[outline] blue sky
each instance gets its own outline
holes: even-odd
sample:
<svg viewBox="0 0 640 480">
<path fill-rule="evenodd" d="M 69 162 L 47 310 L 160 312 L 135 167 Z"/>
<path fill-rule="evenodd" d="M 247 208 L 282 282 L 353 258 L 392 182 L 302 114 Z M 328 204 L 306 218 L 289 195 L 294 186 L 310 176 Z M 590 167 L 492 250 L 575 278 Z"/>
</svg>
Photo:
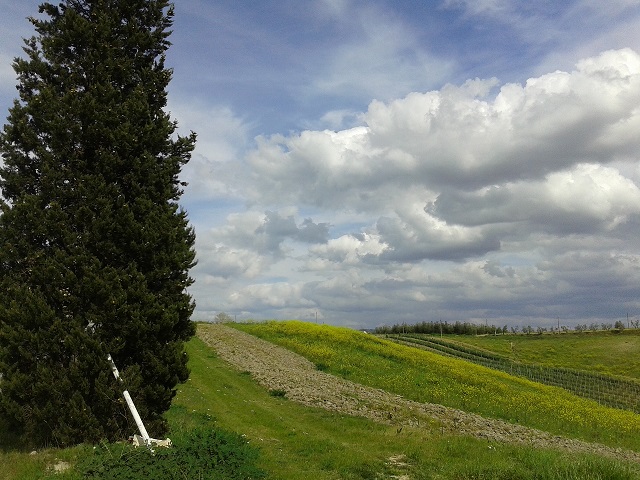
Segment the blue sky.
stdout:
<svg viewBox="0 0 640 480">
<path fill-rule="evenodd" d="M 197 131 L 199 143 L 182 176 L 190 183 L 182 200 L 196 229 L 199 264 L 193 269 L 197 319 L 211 319 L 222 311 L 239 319 L 295 318 L 358 327 L 432 320 L 486 322 L 514 326 L 607 322 L 640 316 L 640 162 L 640 1 L 632 0 L 544 1 L 477 0 L 397 1 L 317 0 L 225 1 L 181 0 L 177 6 L 168 64 L 175 70 L 167 106 L 183 131 Z M 21 38 L 33 34 L 25 16 L 37 14 L 37 1 L 0 1 L 4 17 L 0 21 L 0 109 L 6 113 L 15 95 L 11 58 L 20 54 Z"/>
</svg>

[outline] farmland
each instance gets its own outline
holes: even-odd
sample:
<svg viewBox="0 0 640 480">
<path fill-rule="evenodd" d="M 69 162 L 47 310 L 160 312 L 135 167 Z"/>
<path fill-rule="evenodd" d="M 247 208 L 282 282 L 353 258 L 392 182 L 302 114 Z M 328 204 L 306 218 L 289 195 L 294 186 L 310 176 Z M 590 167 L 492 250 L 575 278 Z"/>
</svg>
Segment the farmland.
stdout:
<svg viewBox="0 0 640 480">
<path fill-rule="evenodd" d="M 611 375 L 631 377 L 640 380 L 640 329 L 628 329 L 621 333 L 610 331 L 606 332 L 570 334 L 544 335 L 514 335 L 450 337 L 461 341 L 466 344 L 483 348 L 517 361 L 592 371 Z"/>
<path fill-rule="evenodd" d="M 441 338 L 420 334 L 405 334 L 401 335 L 384 335 L 394 342 L 464 360 L 547 385 L 560 387 L 579 396 L 597 401 L 599 404 L 640 413 L 640 380 L 628 377 L 623 377 L 595 371 L 585 362 L 580 363 L 573 360 L 570 364 L 582 366 L 582 369 L 561 367 L 546 363 L 533 363 L 531 358 L 536 351 L 531 351 L 527 361 L 520 360 L 514 355 L 508 356 L 477 347 L 465 342 L 466 338 L 459 339 Z M 509 341 L 511 350 L 514 351 L 514 341 Z"/>
<path fill-rule="evenodd" d="M 178 449 L 194 428 L 236 432 L 247 446 L 259 451 L 257 466 L 268 478 L 281 479 L 477 479 L 548 479 L 583 480 L 640 478 L 640 442 L 634 434 L 639 425 L 636 413 L 608 408 L 555 387 L 540 384 L 462 360 L 403 345 L 352 330 L 299 322 L 272 322 L 260 324 L 198 325 L 198 337 L 187 344 L 192 378 L 181 387 L 168 416 L 172 438 Z M 90 447 L 83 446 L 66 450 L 46 449 L 34 456 L 10 450 L 0 452 L 0 463 L 11 466 L 0 473 L 0 479 L 84 478 L 74 467 L 93 455 Z M 496 347 L 468 344 L 469 349 L 477 348 L 495 355 L 507 356 Z M 63 460 L 73 467 L 68 471 L 55 475 L 50 469 Z M 110 446 L 115 458 L 122 447 Z"/>
<path fill-rule="evenodd" d="M 349 380 L 398 394 L 415 401 L 435 403 L 493 418 L 583 440 L 636 450 L 640 450 L 640 440 L 637 435 L 640 428 L 640 416 L 632 412 L 603 406 L 594 401 L 577 396 L 561 388 L 545 385 L 455 358 L 442 356 L 436 353 L 393 343 L 384 339 L 344 329 L 298 322 L 272 322 L 264 324 L 238 324 L 237 327 L 297 352 L 325 370 Z"/>
</svg>

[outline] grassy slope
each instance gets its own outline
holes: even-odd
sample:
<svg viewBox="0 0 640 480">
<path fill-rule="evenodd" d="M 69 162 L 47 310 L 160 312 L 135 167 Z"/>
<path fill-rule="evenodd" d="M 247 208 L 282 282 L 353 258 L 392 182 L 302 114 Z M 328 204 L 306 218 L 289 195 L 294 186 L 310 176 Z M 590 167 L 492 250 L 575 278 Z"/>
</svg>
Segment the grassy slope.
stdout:
<svg viewBox="0 0 640 480">
<path fill-rule="evenodd" d="M 176 425 L 198 412 L 209 414 L 216 425 L 244 434 L 250 442 L 257 445 L 262 451 L 262 465 L 276 479 L 372 479 L 379 475 L 408 475 L 412 479 L 574 479 L 632 479 L 640 475 L 638 468 L 626 466 L 606 460 L 529 448 L 495 444 L 463 437 L 443 436 L 439 432 L 407 428 L 398 433 L 395 428 L 377 424 L 365 419 L 351 417 L 299 405 L 282 398 L 272 396 L 248 375 L 233 369 L 219 359 L 199 339 L 189 343 L 191 380 L 181 388 L 171 412 L 171 423 Z M 394 466 L 388 459 L 403 455 L 408 466 Z"/>
<path fill-rule="evenodd" d="M 271 396 L 248 375 L 232 369 L 199 340 L 194 338 L 188 345 L 192 377 L 181 389 L 168 416 L 173 430 L 187 430 L 195 425 L 209 424 L 244 434 L 250 443 L 258 446 L 262 450 L 261 463 L 274 479 L 348 479 L 387 478 L 391 475 L 408 475 L 412 479 L 562 479 L 629 479 L 640 478 L 639 468 L 592 457 L 497 444 L 457 436 L 443 436 L 438 432 L 406 428 L 399 434 L 395 429 L 360 418 L 353 418 L 301 406 L 285 399 Z M 63 451 L 49 450 L 32 457 L 25 453 L 0 453 L 0 479 L 29 479 L 42 478 L 47 466 L 55 463 L 55 458 L 73 461 L 90 450 L 82 447 Z M 60 480 L 80 477 L 71 475 L 50 476 Z M 406 465 L 392 464 L 391 457 L 399 458 Z"/>
<path fill-rule="evenodd" d="M 587 370 L 616 375 L 626 376 L 640 379 L 640 330 L 625 330 L 622 334 L 610 332 L 586 333 L 578 334 L 540 335 L 472 336 L 452 336 L 456 341 L 481 347 L 518 361 Z"/>
<path fill-rule="evenodd" d="M 245 330 L 296 351 L 331 372 L 361 383 L 396 393 L 413 400 L 438 403 L 487 416 L 502 419 L 562 435 L 640 451 L 640 442 L 637 433 L 640 429 L 640 416 L 629 412 L 603 407 L 592 401 L 583 399 L 558 388 L 545 386 L 463 361 L 396 344 L 351 330 L 299 322 L 270 322 L 265 324 L 237 324 L 237 328 Z"/>
</svg>

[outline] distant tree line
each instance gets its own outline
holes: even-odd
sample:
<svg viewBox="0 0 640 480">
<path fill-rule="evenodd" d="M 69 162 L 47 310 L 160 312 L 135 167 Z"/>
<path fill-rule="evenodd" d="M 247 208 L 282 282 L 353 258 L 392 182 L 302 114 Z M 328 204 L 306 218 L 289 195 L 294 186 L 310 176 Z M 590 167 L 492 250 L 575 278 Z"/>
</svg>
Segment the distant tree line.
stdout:
<svg viewBox="0 0 640 480">
<path fill-rule="evenodd" d="M 407 333 L 430 334 L 452 334 L 465 335 L 506 334 L 510 331 L 511 334 L 523 334 L 530 335 L 535 333 L 539 335 L 548 332 L 552 333 L 569 332 L 570 328 L 564 325 L 554 328 L 539 327 L 535 328 L 529 325 L 522 327 L 514 326 L 508 329 L 507 325 L 500 327 L 494 325 L 478 324 L 456 321 L 455 323 L 441 322 L 427 322 L 423 322 L 409 325 L 405 323 L 395 324 L 391 326 L 386 325 L 375 328 L 374 334 L 398 334 Z M 622 321 L 617 321 L 613 324 L 609 323 L 603 323 L 579 324 L 572 328 L 575 332 L 599 331 L 615 331 L 622 332 L 625 328 L 625 323 Z M 640 320 L 628 320 L 627 327 L 632 328 L 640 328 Z"/>
<path fill-rule="evenodd" d="M 508 329 L 506 325 L 503 327 L 498 327 L 494 325 L 486 325 L 455 321 L 455 323 L 443 322 L 425 322 L 427 321 L 410 325 L 404 323 L 391 326 L 387 325 L 375 328 L 375 333 L 380 334 L 416 333 L 423 334 L 451 334 L 468 335 L 503 334 L 507 333 Z"/>
</svg>

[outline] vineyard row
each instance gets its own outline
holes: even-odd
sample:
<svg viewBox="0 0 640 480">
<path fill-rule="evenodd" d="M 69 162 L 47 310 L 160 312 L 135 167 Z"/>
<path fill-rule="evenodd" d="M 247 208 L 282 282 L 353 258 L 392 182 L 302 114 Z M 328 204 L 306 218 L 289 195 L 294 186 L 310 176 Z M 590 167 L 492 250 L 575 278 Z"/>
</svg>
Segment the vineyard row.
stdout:
<svg viewBox="0 0 640 480">
<path fill-rule="evenodd" d="M 640 382 L 582 370 L 523 363 L 515 361 L 503 356 L 457 343 L 418 334 L 407 334 L 403 335 L 386 335 L 387 339 L 403 344 L 432 351 L 439 354 L 459 358 L 480 365 L 543 384 L 559 387 L 585 398 L 589 398 L 609 407 L 628 410 L 640 413 Z"/>
</svg>

